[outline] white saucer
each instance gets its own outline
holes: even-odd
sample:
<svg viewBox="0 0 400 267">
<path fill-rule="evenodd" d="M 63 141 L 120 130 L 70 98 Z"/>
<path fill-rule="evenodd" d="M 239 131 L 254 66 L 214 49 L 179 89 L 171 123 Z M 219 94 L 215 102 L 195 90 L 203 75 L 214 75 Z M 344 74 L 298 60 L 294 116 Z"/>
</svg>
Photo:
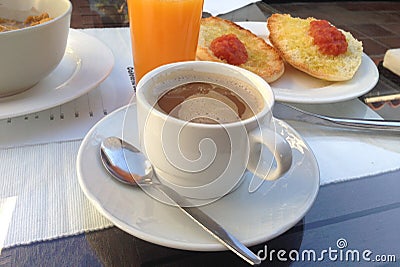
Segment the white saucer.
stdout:
<svg viewBox="0 0 400 267">
<path fill-rule="evenodd" d="M 114 64 L 114 57 L 110 49 L 100 41 L 92 36 L 77 30 L 70 29 L 65 55 L 60 63 L 53 72 L 33 87 L 21 93 L 12 96 L 0 98 L 0 119 L 15 117 L 32 113 L 47 109 L 70 101 L 86 93 L 100 84 L 110 73 Z M 21 79 L 23 79 L 23 73 L 21 73 Z"/>
<path fill-rule="evenodd" d="M 286 64 L 284 74 L 276 81 L 270 84 L 274 92 L 276 100 L 280 101 L 298 103 L 330 103 L 348 100 L 356 98 L 368 92 L 375 86 L 379 79 L 379 72 L 374 62 L 363 52 L 361 65 L 351 80 L 342 82 L 330 82 L 315 78 Z M 247 29 L 268 41 L 269 32 L 265 22 L 238 22 L 239 25 Z"/>
<path fill-rule="evenodd" d="M 91 129 L 82 142 L 77 157 L 77 172 L 80 185 L 83 191 L 90 201 L 101 213 L 118 227 L 134 236 L 153 243 L 174 248 L 187 250 L 206 251 L 225 250 L 224 246 L 211 237 L 195 223 L 181 212 L 178 208 L 158 202 L 138 188 L 123 185 L 110 177 L 103 167 L 99 155 L 100 144 L 103 139 L 109 136 L 122 136 L 122 131 L 133 133 L 123 138 L 139 148 L 136 119 L 124 123 L 124 118 L 136 118 L 136 103 L 127 107 L 123 107 L 106 116 Z M 200 208 L 208 214 L 245 244 L 249 246 L 261 243 L 273 238 L 285 232 L 301 220 L 314 202 L 319 188 L 319 171 L 316 160 L 312 152 L 297 132 L 284 122 L 276 120 L 277 129 L 288 141 L 292 147 L 293 155 L 293 166 L 285 176 L 273 182 L 264 182 L 256 192 L 248 193 L 248 178 L 233 192 L 209 205 Z M 130 128 L 122 130 L 122 126 Z"/>
</svg>

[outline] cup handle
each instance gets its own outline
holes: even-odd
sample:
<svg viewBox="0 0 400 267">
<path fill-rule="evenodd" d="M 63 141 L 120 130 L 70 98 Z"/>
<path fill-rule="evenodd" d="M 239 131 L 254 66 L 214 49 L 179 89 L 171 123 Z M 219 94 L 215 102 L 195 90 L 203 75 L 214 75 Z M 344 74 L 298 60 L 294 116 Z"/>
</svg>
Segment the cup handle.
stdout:
<svg viewBox="0 0 400 267">
<path fill-rule="evenodd" d="M 292 149 L 288 143 L 281 135 L 270 129 L 265 127 L 263 128 L 254 130 L 249 133 L 250 154 L 247 169 L 254 174 L 265 180 L 274 180 L 280 177 L 288 171 L 292 164 Z M 266 147 L 273 156 L 274 160 L 270 159 L 263 159 L 262 150 Z"/>
</svg>

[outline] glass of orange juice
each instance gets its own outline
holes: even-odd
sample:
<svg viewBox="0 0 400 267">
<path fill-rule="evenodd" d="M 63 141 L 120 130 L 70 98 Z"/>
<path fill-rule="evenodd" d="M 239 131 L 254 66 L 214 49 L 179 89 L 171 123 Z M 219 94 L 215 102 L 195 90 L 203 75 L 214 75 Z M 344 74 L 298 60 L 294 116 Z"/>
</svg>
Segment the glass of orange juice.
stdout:
<svg viewBox="0 0 400 267">
<path fill-rule="evenodd" d="M 191 60 L 195 59 L 203 5 L 203 0 L 127 0 L 132 46 L 135 77 L 136 83 L 149 71 L 157 67 L 168 63 Z"/>
</svg>

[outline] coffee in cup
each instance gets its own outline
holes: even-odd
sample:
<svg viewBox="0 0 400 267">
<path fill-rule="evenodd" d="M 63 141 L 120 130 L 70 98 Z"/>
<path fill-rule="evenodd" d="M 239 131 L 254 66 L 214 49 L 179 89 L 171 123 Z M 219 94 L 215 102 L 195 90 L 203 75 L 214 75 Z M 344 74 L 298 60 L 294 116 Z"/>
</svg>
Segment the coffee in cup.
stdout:
<svg viewBox="0 0 400 267">
<path fill-rule="evenodd" d="M 189 82 L 175 87 L 165 93 L 158 99 L 156 107 L 158 110 L 182 120 L 198 123 L 214 124 L 217 123 L 229 123 L 247 119 L 253 116 L 257 113 L 262 110 L 263 104 L 262 96 L 255 90 L 243 84 L 237 85 L 233 88 L 228 88 L 218 84 L 203 82 Z"/>
</svg>

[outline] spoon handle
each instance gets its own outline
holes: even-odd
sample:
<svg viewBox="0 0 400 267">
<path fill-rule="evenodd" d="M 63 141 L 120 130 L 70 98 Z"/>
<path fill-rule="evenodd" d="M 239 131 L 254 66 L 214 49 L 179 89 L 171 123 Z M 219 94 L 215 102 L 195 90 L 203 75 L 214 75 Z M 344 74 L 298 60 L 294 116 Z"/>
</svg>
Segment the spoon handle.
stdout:
<svg viewBox="0 0 400 267">
<path fill-rule="evenodd" d="M 206 214 L 197 207 L 193 206 L 188 200 L 179 195 L 179 194 L 169 187 L 161 184 L 157 184 L 156 187 L 158 189 L 177 204 L 180 209 L 195 222 L 220 242 L 240 257 L 252 265 L 257 265 L 261 263 L 260 258 L 256 255 L 236 238 L 228 232 L 219 224 Z"/>
</svg>

